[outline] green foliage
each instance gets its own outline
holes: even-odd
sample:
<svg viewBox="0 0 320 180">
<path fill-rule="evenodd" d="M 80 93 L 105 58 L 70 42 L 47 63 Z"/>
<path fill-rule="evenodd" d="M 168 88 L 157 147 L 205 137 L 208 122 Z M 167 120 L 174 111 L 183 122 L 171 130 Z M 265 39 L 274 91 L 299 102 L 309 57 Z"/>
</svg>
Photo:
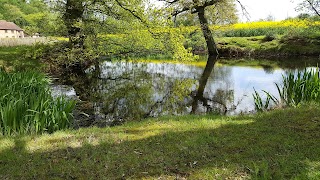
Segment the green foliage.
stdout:
<svg viewBox="0 0 320 180">
<path fill-rule="evenodd" d="M 224 0 L 212 6 L 210 6 L 206 8 L 206 16 L 208 19 L 208 23 L 212 25 L 222 25 L 233 24 L 237 22 L 238 20 L 236 4 L 235 4 L 234 0 Z M 183 16 L 179 16 L 176 20 L 175 24 L 178 26 L 196 26 L 199 24 L 198 19 L 194 13 L 184 13 Z"/>
<path fill-rule="evenodd" d="M 229 37 L 244 37 L 259 36 L 263 36 L 269 34 L 276 34 L 281 35 L 285 34 L 288 30 L 288 28 L 284 27 L 279 27 L 275 28 L 271 27 L 267 27 L 265 28 L 259 28 L 241 29 L 229 30 L 221 34 L 223 35 L 220 36 Z"/>
<path fill-rule="evenodd" d="M 72 115 L 72 111 L 75 106 L 75 102 L 67 100 L 63 97 L 53 98 L 49 86 L 49 80 L 42 74 L 36 72 L 32 72 L 8 73 L 0 69 L 0 82 L 1 80 L 0 89 L 0 134 L 4 135 L 25 134 L 42 133 L 46 132 L 51 133 L 58 130 L 67 128 L 71 125 Z"/>
<path fill-rule="evenodd" d="M 44 65 L 45 64 L 39 62 L 38 59 L 34 59 L 28 58 L 25 56 L 29 50 L 33 47 L 29 46 L 16 46 L 14 47 L 0 47 L 0 68 L 4 68 L 7 71 L 16 71 L 35 70 L 40 70 Z"/>
<path fill-rule="evenodd" d="M 103 35 L 99 36 L 101 43 L 99 46 L 101 50 L 102 55 L 106 55 L 112 57 L 117 57 L 121 58 L 155 56 L 168 56 L 179 62 L 192 61 L 197 60 L 199 57 L 192 54 L 190 47 L 185 47 L 186 38 L 183 35 L 181 29 L 171 28 L 164 28 L 162 29 L 151 29 L 152 33 L 145 30 L 131 31 L 127 33 L 121 34 L 113 34 Z"/>
<path fill-rule="evenodd" d="M 262 41 L 266 42 L 275 40 L 276 39 L 276 35 L 269 32 L 268 32 L 262 40 Z"/>
<path fill-rule="evenodd" d="M 267 93 L 266 92 L 267 96 L 265 101 L 263 101 L 263 100 L 259 93 L 254 89 L 253 100 L 254 98 L 255 110 L 258 110 L 256 111 L 261 112 L 267 110 L 268 110 L 271 98 L 271 96 Z"/>
<path fill-rule="evenodd" d="M 186 61 L 191 61 L 198 60 L 198 57 L 193 56 L 193 55 L 191 52 L 192 49 L 190 48 L 186 49 L 184 46 L 185 38 L 178 29 L 173 29 L 173 30 L 168 32 L 167 36 L 168 36 L 167 40 L 168 41 L 164 43 L 166 44 L 169 51 L 170 53 L 171 51 L 173 55 L 173 59 L 174 59 L 181 62 Z"/>
<path fill-rule="evenodd" d="M 44 55 L 45 51 L 47 51 L 50 46 L 50 45 L 42 43 L 34 43 L 33 45 L 29 46 L 29 48 L 25 50 L 24 57 L 27 58 L 36 60 L 37 59 L 42 59 L 40 58 Z"/>
<path fill-rule="evenodd" d="M 44 1 L 40 0 L 31 0 L 27 2 L 26 1 L 12 0 L 11 1 L 5 0 L 0 0 L 0 4 L 4 4 L 0 8 L 0 20 L 3 19 L 8 21 L 12 21 L 25 30 L 28 35 L 32 35 L 34 33 L 40 33 L 43 35 L 59 35 L 60 31 L 59 30 L 62 26 L 59 20 L 57 15 L 49 10 L 49 6 Z"/>
</svg>

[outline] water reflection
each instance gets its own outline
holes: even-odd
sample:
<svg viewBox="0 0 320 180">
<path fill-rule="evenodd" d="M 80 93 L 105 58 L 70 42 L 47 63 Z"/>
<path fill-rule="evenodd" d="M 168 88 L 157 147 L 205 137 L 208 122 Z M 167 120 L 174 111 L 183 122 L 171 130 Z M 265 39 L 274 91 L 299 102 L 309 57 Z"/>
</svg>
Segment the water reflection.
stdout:
<svg viewBox="0 0 320 180">
<path fill-rule="evenodd" d="M 205 113 L 236 114 L 249 112 L 254 110 L 254 106 L 252 97 L 253 87 L 258 91 L 265 90 L 273 94 L 276 94 L 275 82 L 280 82 L 283 75 L 291 69 L 284 69 L 268 67 L 255 67 L 217 65 L 214 62 L 205 68 L 197 66 L 182 64 L 158 63 L 108 62 L 104 62 L 89 69 L 86 78 L 81 81 L 86 83 L 78 83 L 80 88 L 75 84 L 76 93 L 81 97 L 82 91 L 91 103 L 95 116 L 94 121 L 102 122 L 109 124 L 117 121 L 135 119 L 135 120 L 147 117 L 174 114 L 172 115 L 184 114 L 193 112 L 198 113 Z"/>
<path fill-rule="evenodd" d="M 224 114 L 226 114 L 228 110 L 227 104 L 227 100 L 229 99 L 233 99 L 233 93 L 229 93 L 234 91 L 233 90 L 225 89 L 218 89 L 217 88 L 215 92 L 210 91 L 213 89 L 209 88 L 210 94 L 204 94 L 206 86 L 207 86 L 209 78 L 211 74 L 214 74 L 213 71 L 217 58 L 216 56 L 209 56 L 204 70 L 199 80 L 199 85 L 196 94 L 193 98 L 192 108 L 191 112 L 193 113 L 197 113 L 201 107 L 200 102 L 202 106 L 202 111 L 207 113 L 210 112 L 219 112 L 223 111 Z M 217 71 L 220 72 L 224 72 L 222 71 Z M 226 77 L 228 76 L 223 76 Z"/>
</svg>

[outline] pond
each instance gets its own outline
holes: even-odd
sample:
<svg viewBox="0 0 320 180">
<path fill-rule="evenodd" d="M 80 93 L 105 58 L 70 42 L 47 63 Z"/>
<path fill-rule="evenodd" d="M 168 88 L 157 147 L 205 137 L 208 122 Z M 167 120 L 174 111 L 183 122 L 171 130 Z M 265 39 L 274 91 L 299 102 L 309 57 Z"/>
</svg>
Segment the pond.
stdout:
<svg viewBox="0 0 320 180">
<path fill-rule="evenodd" d="M 176 115 L 187 114 L 192 111 L 192 104 L 199 86 L 199 81 L 203 75 L 205 63 L 183 64 L 168 62 L 112 62 L 106 61 L 87 70 L 87 79 L 75 86 L 77 94 L 85 93 L 88 98 L 93 104 L 96 119 L 102 119 L 106 121 L 138 119 L 163 115 Z M 206 82 L 203 97 L 206 103 L 199 102 L 195 112 L 198 113 L 212 113 L 233 115 L 237 114 L 254 112 L 254 103 L 252 95 L 255 88 L 259 93 L 263 90 L 270 92 L 272 94 L 277 95 L 277 90 L 274 83 L 281 83 L 282 76 L 294 71 L 301 71 L 307 67 L 309 68 L 316 67 L 318 60 L 313 60 L 312 63 L 294 63 L 293 59 L 284 64 L 283 61 L 259 61 L 255 60 L 245 61 L 242 60 L 235 63 L 231 60 L 232 63 L 225 63 L 226 61 L 216 63 Z"/>
</svg>

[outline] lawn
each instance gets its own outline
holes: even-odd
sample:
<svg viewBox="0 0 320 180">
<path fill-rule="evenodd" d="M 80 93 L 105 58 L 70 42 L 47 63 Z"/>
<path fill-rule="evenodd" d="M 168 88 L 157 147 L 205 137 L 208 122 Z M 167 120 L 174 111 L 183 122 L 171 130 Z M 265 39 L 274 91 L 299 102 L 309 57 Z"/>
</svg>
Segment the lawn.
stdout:
<svg viewBox="0 0 320 180">
<path fill-rule="evenodd" d="M 153 118 L 139 122 L 130 122 L 120 126 L 108 128 L 87 128 L 76 130 L 59 131 L 53 134 L 23 136 L 13 137 L 0 137 L 0 179 L 177 179 L 292 179 L 320 179 L 320 109 L 318 105 L 312 104 L 300 108 L 280 110 L 254 115 L 249 115 L 230 117 L 213 116 L 209 115 Z"/>
</svg>

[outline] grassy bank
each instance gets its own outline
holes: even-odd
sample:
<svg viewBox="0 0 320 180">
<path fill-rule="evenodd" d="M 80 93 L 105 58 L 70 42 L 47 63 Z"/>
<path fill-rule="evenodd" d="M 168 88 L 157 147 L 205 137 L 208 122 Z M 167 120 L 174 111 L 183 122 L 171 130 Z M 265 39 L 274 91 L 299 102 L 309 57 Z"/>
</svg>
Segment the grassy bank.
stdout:
<svg viewBox="0 0 320 180">
<path fill-rule="evenodd" d="M 1 47 L 0 45 L 0 67 L 2 67 L 8 71 L 15 71 L 30 70 L 30 69 L 34 70 L 38 70 L 43 66 L 37 59 L 33 59 L 32 56 L 31 52 L 35 52 L 37 50 L 32 46 L 23 46 L 5 47 Z"/>
<path fill-rule="evenodd" d="M 310 56 L 314 56 L 316 57 L 320 55 L 320 42 L 319 37 L 314 37 L 294 36 L 290 37 L 286 36 L 277 36 L 273 37 L 263 36 L 258 36 L 254 37 L 225 37 L 217 39 L 217 45 L 221 56 L 226 57 L 245 57 L 266 58 L 289 57 Z"/>
<path fill-rule="evenodd" d="M 294 56 L 320 56 L 320 22 L 316 19 L 290 19 L 282 21 L 265 21 L 248 23 L 244 23 L 222 26 L 210 26 L 217 44 L 218 49 L 222 57 L 259 57 L 268 58 Z M 174 28 L 162 27 L 150 30 L 158 36 L 153 36 L 146 30 L 140 30 L 125 32 L 118 34 L 113 34 L 99 35 L 99 38 L 109 47 L 105 51 L 106 55 L 112 57 L 144 57 L 148 55 L 158 55 L 176 57 L 182 59 L 187 59 L 183 55 L 182 49 L 190 53 L 203 55 L 206 54 L 206 43 L 199 26 L 182 26 Z"/>
<path fill-rule="evenodd" d="M 207 116 L 199 116 L 165 117 L 157 119 L 151 119 L 140 122 L 133 122 L 117 127 L 97 129 L 93 128 L 57 132 L 51 135 L 8 137 L 0 137 L 0 179 L 7 179 L 96 179 L 155 179 L 159 178 L 168 179 L 184 178 L 193 179 L 288 179 L 292 178 L 301 179 L 320 179 L 320 107 L 316 105 L 310 105 L 296 109 L 274 110 L 276 111 L 255 115 L 231 117 Z"/>
</svg>

